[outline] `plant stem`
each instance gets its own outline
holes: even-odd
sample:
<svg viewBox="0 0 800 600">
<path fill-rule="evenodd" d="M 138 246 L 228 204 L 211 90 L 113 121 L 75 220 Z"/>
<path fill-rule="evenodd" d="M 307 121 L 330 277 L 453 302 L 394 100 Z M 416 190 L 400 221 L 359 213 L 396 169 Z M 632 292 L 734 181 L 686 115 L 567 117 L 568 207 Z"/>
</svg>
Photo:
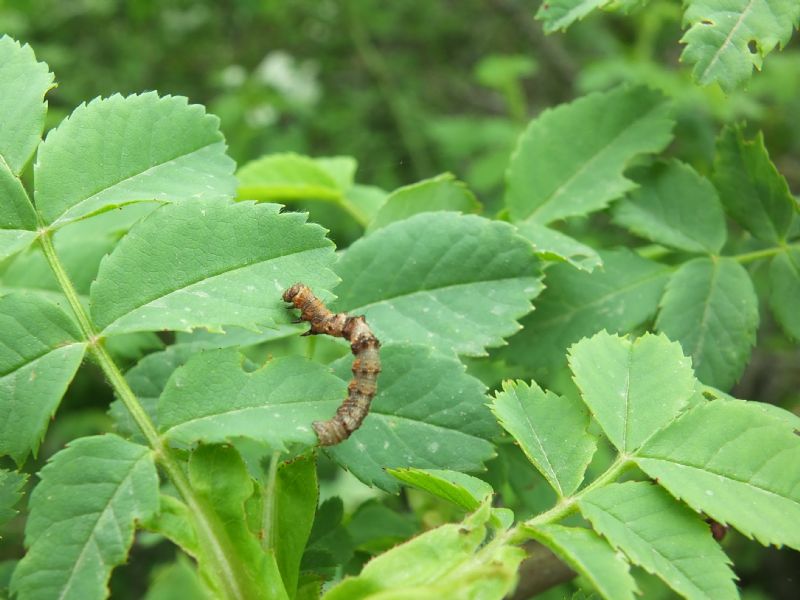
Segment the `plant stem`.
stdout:
<svg viewBox="0 0 800 600">
<path fill-rule="evenodd" d="M 740 264 L 744 264 L 779 254 L 783 252 L 787 252 L 791 249 L 796 249 L 800 248 L 800 243 L 795 243 L 793 244 L 784 244 L 755 251 L 732 256 L 731 258 L 737 260 Z"/>
<path fill-rule="evenodd" d="M 206 506 L 195 493 L 178 459 L 171 450 L 162 440 L 154 424 L 142 406 L 120 370 L 108 352 L 81 302 L 78 294 L 55 250 L 52 239 L 52 232 L 40 223 L 39 241 L 46 259 L 58 282 L 77 320 L 85 341 L 118 396 L 128 410 L 154 452 L 155 457 L 186 503 L 198 529 L 197 533 L 204 548 L 208 549 L 212 569 L 218 576 L 226 597 L 237 600 L 248 600 L 238 578 L 235 557 L 226 553 L 223 535 L 216 528 Z"/>
<path fill-rule="evenodd" d="M 274 451 L 271 458 L 263 493 L 262 532 L 262 548 L 267 551 L 273 547 L 273 526 L 272 528 L 275 506 L 275 490 L 278 466 L 280 459 L 280 451 Z"/>
</svg>

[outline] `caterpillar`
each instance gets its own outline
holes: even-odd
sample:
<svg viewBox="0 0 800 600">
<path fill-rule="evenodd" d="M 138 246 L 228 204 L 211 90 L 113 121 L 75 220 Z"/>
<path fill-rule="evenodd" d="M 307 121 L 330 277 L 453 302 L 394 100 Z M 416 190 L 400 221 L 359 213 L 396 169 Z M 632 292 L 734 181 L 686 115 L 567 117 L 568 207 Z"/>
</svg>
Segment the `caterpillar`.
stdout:
<svg viewBox="0 0 800 600">
<path fill-rule="evenodd" d="M 350 342 L 351 350 L 355 357 L 352 366 L 353 377 L 348 386 L 348 396 L 339 407 L 332 418 L 326 421 L 315 421 L 312 426 L 322 446 L 329 446 L 337 444 L 347 439 L 361 424 L 369 412 L 370 404 L 377 391 L 377 377 L 381 370 L 379 352 L 380 344 L 367 324 L 364 316 L 350 316 L 345 313 L 332 313 L 313 293 L 309 287 L 301 283 L 295 283 L 283 293 L 283 300 L 300 311 L 299 322 L 305 321 L 310 323 L 310 330 L 302 335 L 323 334 L 343 338 Z"/>
</svg>

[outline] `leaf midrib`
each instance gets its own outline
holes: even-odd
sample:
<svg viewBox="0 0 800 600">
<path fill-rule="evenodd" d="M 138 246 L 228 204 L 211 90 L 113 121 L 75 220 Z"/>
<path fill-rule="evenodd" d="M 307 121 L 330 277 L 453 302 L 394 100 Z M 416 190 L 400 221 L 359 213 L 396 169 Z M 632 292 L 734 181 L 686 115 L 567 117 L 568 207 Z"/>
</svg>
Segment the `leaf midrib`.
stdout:
<svg viewBox="0 0 800 600">
<path fill-rule="evenodd" d="M 565 189 L 571 185 L 588 167 L 596 162 L 601 156 L 605 155 L 610 148 L 617 143 L 618 139 L 640 123 L 651 116 L 662 104 L 659 104 L 649 110 L 643 115 L 615 134 L 614 137 L 591 156 L 554 191 L 551 195 L 547 197 L 530 213 L 522 220 L 534 220 L 535 215 L 552 204 L 555 199 L 563 193 Z M 561 217 L 555 216 L 551 221 Z M 624 163 L 631 159 L 629 156 Z"/>
<path fill-rule="evenodd" d="M 748 14 L 751 10 L 756 0 L 749 0 L 748 4 L 742 12 L 739 18 L 732 28 L 719 48 L 712 57 L 707 66 L 704 70 L 700 78 L 701 80 L 705 80 L 711 70 L 719 60 L 723 53 L 731 43 L 731 41 L 736 32 L 744 22 Z"/>
</svg>

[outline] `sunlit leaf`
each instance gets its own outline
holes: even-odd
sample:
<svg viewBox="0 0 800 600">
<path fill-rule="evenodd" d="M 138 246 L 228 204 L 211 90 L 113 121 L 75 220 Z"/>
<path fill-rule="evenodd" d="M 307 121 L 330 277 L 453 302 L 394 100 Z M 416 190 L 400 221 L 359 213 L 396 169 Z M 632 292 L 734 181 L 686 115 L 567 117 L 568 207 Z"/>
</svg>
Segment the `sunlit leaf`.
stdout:
<svg viewBox="0 0 800 600">
<path fill-rule="evenodd" d="M 483 501 L 493 493 L 492 487 L 482 480 L 459 472 L 446 470 L 407 468 L 394 469 L 390 468 L 387 472 L 405 484 L 425 491 L 435 496 L 447 500 L 468 511 L 475 511 Z"/>
<path fill-rule="evenodd" d="M 770 289 L 769 300 L 773 313 L 788 335 L 800 341 L 800 311 L 798 307 L 800 303 L 800 250 L 795 248 L 775 256 L 772 260 L 770 266 Z"/>
</svg>

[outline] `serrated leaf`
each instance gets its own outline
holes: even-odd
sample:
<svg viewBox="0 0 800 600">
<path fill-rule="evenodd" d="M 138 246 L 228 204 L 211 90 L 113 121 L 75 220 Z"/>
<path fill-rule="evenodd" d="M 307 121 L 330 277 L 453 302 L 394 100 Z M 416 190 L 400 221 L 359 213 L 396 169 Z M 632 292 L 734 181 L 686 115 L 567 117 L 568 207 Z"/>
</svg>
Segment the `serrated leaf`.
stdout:
<svg viewBox="0 0 800 600">
<path fill-rule="evenodd" d="M 681 346 L 662 335 L 647 334 L 632 341 L 603 331 L 572 346 L 569 352 L 569 364 L 576 384 L 580 390 L 582 398 L 609 439 L 621 452 L 629 453 L 635 451 L 655 433 L 669 423 L 684 409 L 695 390 L 696 382 L 689 359 L 684 356 Z"/>
<path fill-rule="evenodd" d="M 525 365 L 533 370 L 536 378 L 543 377 L 566 365 L 565 353 L 570 345 L 603 329 L 614 332 L 627 332 L 647 321 L 654 315 L 669 274 L 668 267 L 640 257 L 627 250 L 600 252 L 603 267 L 591 273 L 581 272 L 569 265 L 554 265 L 547 270 L 547 288 L 536 303 L 536 310 L 522 321 L 524 330 L 509 340 L 509 346 L 500 351 L 500 356 L 515 364 Z"/>
<path fill-rule="evenodd" d="M 429 599 L 446 597 L 457 598 L 479 598 L 483 600 L 501 600 L 516 585 L 516 569 L 525 555 L 521 549 L 498 543 L 491 543 L 481 548 L 486 534 L 485 521 L 489 515 L 488 506 L 484 505 L 479 519 L 477 514 L 469 517 L 462 523 L 444 525 L 420 535 L 371 560 L 357 577 L 347 577 L 323 596 L 323 600 L 359 600 L 372 597 Z"/>
<path fill-rule="evenodd" d="M 685 263 L 672 275 L 660 304 L 660 310 L 655 325 L 656 329 L 682 345 L 686 355 L 690 357 L 697 377 L 703 382 L 724 390 L 730 389 L 742 374 L 755 341 L 755 333 L 759 322 L 758 303 L 752 281 L 746 270 L 732 258 L 697 258 Z"/>
<path fill-rule="evenodd" d="M 793 31 L 800 21 L 800 5 L 794 0 L 689 0 L 683 19 L 690 27 L 680 42 L 687 44 L 680 59 L 694 65 L 692 73 L 695 80 L 703 86 L 717 81 L 724 91 L 728 93 L 742 86 L 751 77 L 753 66 L 760 70 L 764 57 L 777 46 L 782 47 L 788 43 Z"/>
<path fill-rule="evenodd" d="M 370 499 L 360 505 L 352 515 L 347 524 L 347 530 L 356 549 L 372 555 L 379 554 L 388 550 L 418 533 L 419 529 L 416 517 L 412 514 L 398 512 L 377 499 Z M 469 478 L 470 476 L 459 474 L 463 477 Z"/>
<path fill-rule="evenodd" d="M 56 128 L 50 131 L 39 149 L 35 166 L 35 203 L 46 222 L 60 225 L 123 204 L 145 201 L 176 202 L 233 196 L 236 182 L 233 176 L 234 163 L 228 156 L 217 118 L 207 114 L 200 105 L 189 105 L 185 97 L 159 96 L 153 91 L 143 94 L 124 97 L 116 95 L 81 105 Z"/>
<path fill-rule="evenodd" d="M 217 551 L 235 559 L 235 564 L 229 561 L 229 566 L 235 572 L 215 573 L 218 578 L 223 577 L 235 583 L 238 597 L 256 600 L 288 600 L 272 551 L 263 551 L 258 541 L 248 528 L 245 513 L 245 502 L 253 495 L 254 485 L 243 460 L 233 447 L 218 445 L 201 445 L 191 454 L 188 470 L 189 480 L 199 500 L 205 507 L 202 517 L 208 521 L 215 534 L 215 542 L 223 546 Z M 200 545 L 201 552 L 213 552 L 216 550 Z"/>
<path fill-rule="evenodd" d="M 39 144 L 43 129 L 47 107 L 44 97 L 48 90 L 53 87 L 54 77 L 45 63 L 37 62 L 34 52 L 28 44 L 23 45 L 4 34 L 0 39 L 0 114 L 3 120 L 0 130 L 0 171 L 6 170 L 15 176 L 19 175 Z"/>
<path fill-rule="evenodd" d="M 300 457 L 280 464 L 277 470 L 272 502 L 273 510 L 269 535 L 271 543 L 284 585 L 290 597 L 294 597 L 298 586 L 301 559 L 313 525 L 319 493 L 315 456 Z"/>
<path fill-rule="evenodd" d="M 543 22 L 543 27 L 546 33 L 551 33 L 560 29 L 564 30 L 575 22 L 582 19 L 591 12 L 612 3 L 613 0 L 547 0 L 540 7 L 536 14 L 536 18 Z"/>
<path fill-rule="evenodd" d="M 664 490 L 647 482 L 626 482 L 621 484 L 611 484 L 591 491 L 579 499 L 578 504 L 583 515 L 588 518 L 595 530 L 602 535 L 616 548 L 624 552 L 633 563 L 656 575 L 683 597 L 694 600 L 712 600 L 735 599 L 739 597 L 729 559 L 713 538 L 708 526 L 691 510 L 677 502 Z"/>
<path fill-rule="evenodd" d="M 366 225 L 370 219 L 357 202 L 351 202 L 347 194 L 353 184 L 353 178 L 357 166 L 355 160 L 349 157 L 314 158 L 292 153 L 267 155 L 243 165 L 237 172 L 239 183 L 238 194 L 240 198 L 271 202 L 288 202 L 302 200 L 320 201 L 332 203 L 347 211 L 360 225 Z"/>
<path fill-rule="evenodd" d="M 646 88 L 621 86 L 608 92 L 590 94 L 573 102 L 545 111 L 531 122 L 520 138 L 508 168 L 505 202 L 513 221 L 531 220 L 543 224 L 571 216 L 582 215 L 604 208 L 612 201 L 635 187 L 635 183 L 623 176 L 623 171 L 635 156 L 661 151 L 671 140 L 674 121 L 668 117 L 668 106 L 662 94 Z"/>
<path fill-rule="evenodd" d="M 28 247 L 35 238 L 36 219 L 33 208 L 20 180 L 13 175 L 4 164 L 0 163 L 0 206 L 0 261 Z"/>
<path fill-rule="evenodd" d="M 637 591 L 636 583 L 629 572 L 629 565 L 621 555 L 617 553 L 601 538 L 590 529 L 574 528 L 551 524 L 526 529 L 535 539 L 543 544 L 560 557 L 571 567 L 586 578 L 600 595 L 607 600 L 633 600 Z"/>
<path fill-rule="evenodd" d="M 473 471 L 481 469 L 483 463 L 495 453 L 489 440 L 498 431 L 495 422 L 485 403 L 484 386 L 480 381 L 466 374 L 462 363 L 448 355 L 441 355 L 424 346 L 388 345 L 381 349 L 382 371 L 378 379 L 378 391 L 368 415 L 361 427 L 344 442 L 326 449 L 335 460 L 364 482 L 392 492 L 399 490 L 398 482 L 385 472 L 385 468 L 413 467 L 427 469 L 446 469 L 458 471 Z M 348 357 L 335 362 L 335 372 L 343 379 L 349 379 L 352 360 Z"/>
<path fill-rule="evenodd" d="M 701 176 L 690 166 L 676 160 L 658 163 L 636 180 L 640 187 L 632 192 L 629 197 L 616 204 L 614 212 L 614 221 L 638 235 L 654 242 L 689 252 L 718 254 L 725 242 L 727 235 L 725 216 L 715 188 L 710 182 Z"/>
<path fill-rule="evenodd" d="M 743 125 L 725 127 L 717 142 L 717 152 L 714 164 L 714 182 L 728 211 L 734 219 L 754 236 L 767 242 L 778 243 L 784 241 L 798 207 L 785 179 L 771 161 L 764 143 L 763 133 L 759 132 L 753 141 L 745 139 Z"/>
<path fill-rule="evenodd" d="M 198 542 L 197 535 L 194 524 L 194 516 L 183 502 L 172 496 L 161 494 L 159 501 L 159 510 L 150 517 L 141 521 L 141 525 L 144 529 L 162 535 L 178 546 L 189 555 L 197 560 L 202 554 L 201 548 Z"/>
<path fill-rule="evenodd" d="M 395 469 L 389 468 L 386 472 L 407 485 L 426 491 L 433 495 L 453 503 L 467 511 L 475 511 L 485 499 L 493 494 L 492 487 L 487 483 L 475 477 L 449 470 L 406 468 Z"/>
<path fill-rule="evenodd" d="M 28 478 L 28 474 L 0 469 L 0 527 L 19 513 L 13 508 L 21 498 L 23 493 L 23 489 Z"/>
<path fill-rule="evenodd" d="M 172 375 L 158 402 L 157 420 L 165 437 L 181 444 L 225 442 L 241 436 L 260 441 L 275 449 L 285 451 L 287 444 L 316 445 L 317 439 L 311 427 L 313 421 L 329 418 L 346 396 L 344 381 L 332 375 L 327 367 L 296 356 L 272 359 L 254 372 L 243 371 L 244 357 L 233 348 L 198 353 Z"/>
<path fill-rule="evenodd" d="M 322 227 L 305 223 L 305 215 L 297 213 L 279 213 L 278 205 L 200 200 L 164 206 L 137 224 L 101 264 L 97 279 L 91 287 L 91 310 L 95 323 L 106 334 L 167 329 L 184 331 L 199 327 L 220 330 L 225 324 L 255 329 L 288 321 L 289 315 L 281 298 L 282 292 L 296 281 L 303 281 L 323 297 L 337 279 L 329 269 L 334 259 L 332 243 L 325 238 Z"/>
<path fill-rule="evenodd" d="M 574 267 L 587 272 L 591 272 L 597 267 L 602 266 L 602 260 L 595 250 L 560 232 L 532 221 L 526 221 L 517 224 L 517 228 L 520 234 L 532 243 L 537 254 L 547 260 L 554 260 L 565 261 Z"/>
<path fill-rule="evenodd" d="M 424 343 L 438 350 L 466 355 L 483 355 L 487 346 L 502 345 L 503 339 L 520 329 L 516 320 L 532 309 L 530 302 L 542 289 L 537 262 L 530 244 L 515 233 L 513 227 L 508 224 L 479 217 L 438 212 L 421 214 L 387 226 L 353 244 L 338 263 L 337 272 L 343 281 L 336 289 L 338 299 L 334 305 L 336 310 L 365 315 L 376 336 L 383 342 Z"/>
<path fill-rule="evenodd" d="M 770 288 L 769 301 L 774 315 L 787 334 L 796 340 L 800 340 L 800 313 L 797 309 L 800 302 L 800 250 L 793 248 L 775 256 L 771 261 L 769 274 L 770 278 Z"/>
<path fill-rule="evenodd" d="M 51 418 L 83 358 L 86 347 L 76 324 L 56 305 L 35 295 L 16 293 L 0 297 L 0 414 L 5 415 L 0 424 L 0 455 L 9 455 L 18 463 L 22 463 L 29 453 L 36 453 Z"/>
<path fill-rule="evenodd" d="M 651 439 L 637 454 L 636 463 L 674 496 L 721 523 L 731 525 L 749 537 L 753 537 L 763 544 L 784 544 L 800 550 L 800 472 L 796 467 L 800 462 L 800 437 L 791 423 L 776 416 L 773 411 L 755 402 L 715 400 L 694 407 L 674 423 Z"/>
<path fill-rule="evenodd" d="M 569 496 L 580 486 L 586 469 L 596 449 L 596 440 L 587 431 L 589 416 L 583 405 L 577 400 L 542 390 L 534 381 L 528 384 L 522 381 L 512 382 L 503 382 L 503 391 L 496 394 L 491 404 L 492 410 L 500 423 L 518 443 L 527 457 L 542 474 L 560 497 Z"/>
<path fill-rule="evenodd" d="M 107 582 L 113 568 L 124 562 L 133 539 L 135 521 L 151 516 L 158 508 L 158 479 L 151 451 L 146 447 L 127 442 L 114 435 L 79 438 L 53 457 L 40 474 L 41 480 L 32 493 L 25 542 L 29 550 L 16 569 L 12 581 L 12 589 L 21 600 L 62 598 L 80 600 L 102 599 L 108 596 Z"/>
<path fill-rule="evenodd" d="M 464 183 L 456 179 L 452 173 L 445 173 L 438 176 L 399 188 L 391 193 L 367 227 L 367 234 L 394 222 L 399 221 L 423 212 L 448 211 L 467 213 L 479 212 L 481 206 L 475 196 Z"/>
</svg>

